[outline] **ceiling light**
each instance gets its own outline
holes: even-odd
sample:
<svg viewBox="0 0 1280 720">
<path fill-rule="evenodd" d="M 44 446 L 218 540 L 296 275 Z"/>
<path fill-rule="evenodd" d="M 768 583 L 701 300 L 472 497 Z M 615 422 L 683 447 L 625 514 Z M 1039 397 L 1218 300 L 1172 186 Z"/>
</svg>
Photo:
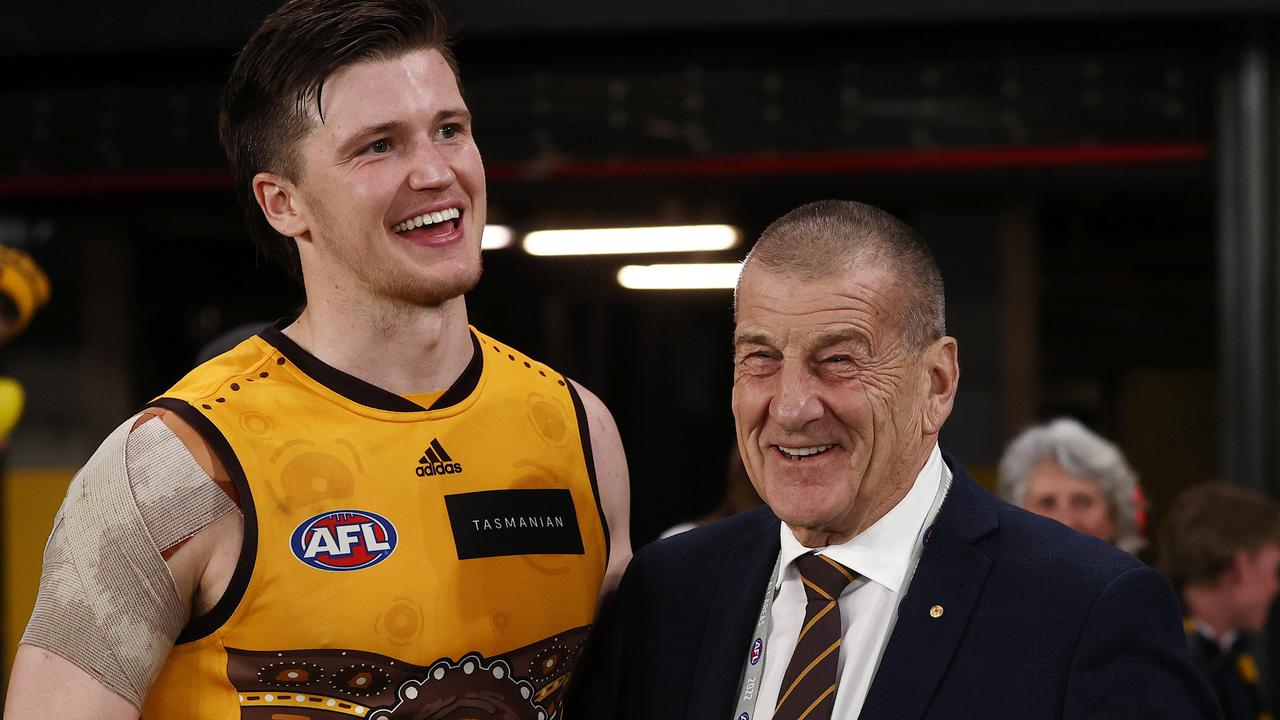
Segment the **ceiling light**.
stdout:
<svg viewBox="0 0 1280 720">
<path fill-rule="evenodd" d="M 482 250 L 493 250 L 506 248 L 512 245 L 514 237 L 514 233 L 511 227 L 503 225 L 485 225 L 483 232 L 481 246 Z"/>
<path fill-rule="evenodd" d="M 620 268 L 617 274 L 618 283 L 627 289 L 661 290 L 705 289 L 731 289 L 735 287 L 741 268 L 741 263 L 701 263 L 679 264 L 630 265 Z"/>
<path fill-rule="evenodd" d="M 527 253 L 539 256 L 649 253 L 662 253 L 724 250 L 736 245 L 740 236 L 738 229 L 729 225 L 691 225 L 681 226 L 554 230 L 534 231 L 525 236 L 523 246 Z"/>
</svg>

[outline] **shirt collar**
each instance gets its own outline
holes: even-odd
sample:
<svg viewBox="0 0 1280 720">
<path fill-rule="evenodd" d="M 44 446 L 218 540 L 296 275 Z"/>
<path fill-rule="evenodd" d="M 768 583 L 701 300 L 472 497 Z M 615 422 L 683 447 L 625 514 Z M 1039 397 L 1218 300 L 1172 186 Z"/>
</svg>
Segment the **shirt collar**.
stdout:
<svg viewBox="0 0 1280 720">
<path fill-rule="evenodd" d="M 817 553 L 825 555 L 895 593 L 899 592 L 910 569 L 915 548 L 920 542 L 930 510 L 943 478 L 944 464 L 939 447 L 935 444 L 924 466 L 918 474 L 910 490 L 901 500 L 873 525 L 844 543 L 819 549 Z M 785 571 L 779 574 L 777 589 L 795 559 L 813 550 L 800 544 L 786 524 L 782 523 L 780 529 L 781 542 L 780 565 Z"/>
<path fill-rule="evenodd" d="M 1230 652 L 1238 637 L 1237 633 L 1233 631 L 1229 631 L 1219 634 L 1207 623 L 1197 618 L 1191 618 L 1190 621 L 1197 632 L 1202 636 L 1215 644 L 1225 653 Z"/>
</svg>

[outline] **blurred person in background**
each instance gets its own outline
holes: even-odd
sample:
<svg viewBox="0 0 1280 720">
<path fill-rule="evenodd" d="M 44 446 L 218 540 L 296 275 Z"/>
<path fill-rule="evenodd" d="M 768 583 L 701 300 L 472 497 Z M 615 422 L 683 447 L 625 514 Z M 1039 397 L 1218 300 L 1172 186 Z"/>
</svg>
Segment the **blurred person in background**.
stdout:
<svg viewBox="0 0 1280 720">
<path fill-rule="evenodd" d="M 601 597 L 629 561 L 627 471 L 615 424 L 602 402 L 570 379 L 469 326 L 465 295 L 479 282 L 487 200 L 484 170 L 438 6 L 431 0 L 291 0 L 266 19 L 238 56 L 221 100 L 220 129 L 239 197 L 258 247 L 303 281 L 306 307 L 200 366 L 112 432 L 72 482 L 45 549 L 39 595 L 14 663 L 5 717 L 100 720 L 357 717 L 453 717 L 481 706 L 503 717 L 555 717 Z"/>
<path fill-rule="evenodd" d="M 1000 460 L 998 471 L 998 490 L 1003 498 L 1030 511 L 1058 521 L 1082 533 L 1099 538 L 1131 553 L 1136 553 L 1147 544 L 1142 532 L 1145 510 L 1136 475 L 1117 446 L 1071 418 L 1060 418 L 1026 429 L 1011 441 Z"/>
<path fill-rule="evenodd" d="M 1226 720 L 1257 720 L 1271 717 L 1268 700 L 1259 685 L 1259 670 L 1250 650 L 1251 639 L 1263 630 L 1280 583 L 1280 503 L 1258 491 L 1224 483 L 1210 483 L 1189 488 L 1176 498 L 1160 526 L 1156 545 L 1157 567 L 1165 573 L 1181 597 L 1185 619 L 1184 624 L 1194 663 L 1215 691 Z"/>
</svg>

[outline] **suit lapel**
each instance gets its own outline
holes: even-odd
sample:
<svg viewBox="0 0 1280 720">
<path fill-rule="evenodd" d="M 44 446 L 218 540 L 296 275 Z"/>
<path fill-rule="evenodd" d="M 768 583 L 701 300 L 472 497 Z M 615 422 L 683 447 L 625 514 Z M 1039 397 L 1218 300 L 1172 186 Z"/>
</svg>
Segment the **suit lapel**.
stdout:
<svg viewBox="0 0 1280 720">
<path fill-rule="evenodd" d="M 725 557 L 710 606 L 711 614 L 706 625 L 693 680 L 694 693 L 689 705 L 688 718 L 728 718 L 733 711 L 743 665 L 752 641 L 752 631 L 757 621 L 765 589 L 780 548 L 778 521 L 770 514 L 763 528 L 735 545 Z"/>
<path fill-rule="evenodd" d="M 973 542 L 995 530 L 997 525 L 996 504 L 951 458 L 946 457 L 954 475 L 950 492 L 928 535 L 921 558 L 905 597 L 900 604 L 898 619 L 870 688 L 859 720 L 915 720 L 922 717 L 958 645 L 980 593 L 991 563 L 991 559 L 973 547 Z"/>
</svg>

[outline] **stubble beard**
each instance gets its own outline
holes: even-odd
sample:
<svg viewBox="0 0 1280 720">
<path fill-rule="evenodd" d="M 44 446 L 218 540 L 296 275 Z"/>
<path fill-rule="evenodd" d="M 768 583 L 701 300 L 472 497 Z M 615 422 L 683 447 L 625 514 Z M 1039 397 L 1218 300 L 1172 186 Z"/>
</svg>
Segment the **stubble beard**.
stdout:
<svg viewBox="0 0 1280 720">
<path fill-rule="evenodd" d="M 367 296 L 381 300 L 383 304 L 405 310 L 437 308 L 449 301 L 464 295 L 476 287 L 482 274 L 482 260 L 478 248 L 474 258 L 466 261 L 464 267 L 457 267 L 459 260 L 449 258 L 432 269 L 441 270 L 448 266 L 448 272 L 423 272 L 421 267 L 413 263 L 396 264 L 394 256 L 386 258 L 392 262 L 373 265 L 353 247 L 340 243 L 329 245 L 329 252 L 333 253 L 341 264 L 345 265 L 363 288 Z"/>
</svg>

